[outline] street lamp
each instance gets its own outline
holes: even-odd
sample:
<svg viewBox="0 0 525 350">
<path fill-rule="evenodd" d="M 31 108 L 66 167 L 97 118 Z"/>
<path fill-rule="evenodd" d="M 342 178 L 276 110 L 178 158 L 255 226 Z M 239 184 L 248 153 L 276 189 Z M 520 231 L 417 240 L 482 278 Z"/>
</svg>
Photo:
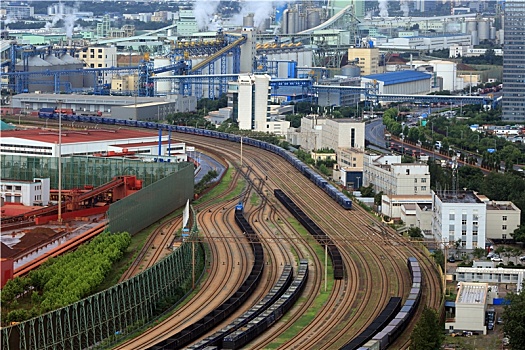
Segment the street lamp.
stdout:
<svg viewBox="0 0 525 350">
<path fill-rule="evenodd" d="M 58 223 L 61 224 L 62 222 L 62 205 L 61 200 L 62 200 L 61 196 L 62 184 L 62 162 L 61 158 L 62 136 L 62 130 L 61 121 L 62 113 L 61 109 L 63 101 L 64 100 L 57 100 L 58 107 L 59 111 L 59 137 L 58 144 L 59 142 L 58 153 Z"/>
</svg>

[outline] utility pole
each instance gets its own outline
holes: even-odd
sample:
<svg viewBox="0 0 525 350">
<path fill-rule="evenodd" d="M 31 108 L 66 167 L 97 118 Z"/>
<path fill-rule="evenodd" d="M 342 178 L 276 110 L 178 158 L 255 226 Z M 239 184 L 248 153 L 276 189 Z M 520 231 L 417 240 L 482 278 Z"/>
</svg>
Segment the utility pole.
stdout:
<svg viewBox="0 0 525 350">
<path fill-rule="evenodd" d="M 59 129 L 58 152 L 58 223 L 62 225 L 62 196 L 61 198 L 62 192 L 62 161 L 61 157 L 62 137 L 62 127 L 61 123 L 62 113 L 61 109 L 63 100 L 56 100 L 59 108 Z"/>
</svg>

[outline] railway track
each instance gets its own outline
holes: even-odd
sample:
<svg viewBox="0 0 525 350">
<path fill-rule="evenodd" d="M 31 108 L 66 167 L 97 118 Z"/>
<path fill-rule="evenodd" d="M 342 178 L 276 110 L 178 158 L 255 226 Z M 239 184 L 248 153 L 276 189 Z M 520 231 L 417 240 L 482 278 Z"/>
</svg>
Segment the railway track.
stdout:
<svg viewBox="0 0 525 350">
<path fill-rule="evenodd" d="M 264 182 L 264 187 L 269 189 L 280 188 L 288 192 L 296 203 L 334 240 L 341 250 L 346 269 L 347 277 L 339 283 L 341 288 L 335 285 L 329 300 L 321 311 L 325 317 L 316 317 L 314 327 L 301 333 L 280 347 L 329 348 L 340 346 L 364 329 L 386 304 L 390 296 L 396 295 L 405 296 L 408 287 L 404 281 L 409 280 L 404 259 L 408 256 L 415 256 L 421 261 L 424 288 L 421 305 L 426 305 L 436 308 L 441 304 L 441 292 L 440 280 L 437 276 L 434 264 L 426 254 L 393 231 L 370 218 L 369 214 L 357 205 L 350 211 L 344 211 L 331 200 L 325 193 L 314 186 L 285 161 L 273 154 L 247 146 L 244 147 L 245 157 L 262 179 L 268 176 L 269 180 Z M 177 138 L 189 143 L 198 144 L 199 148 L 206 147 L 219 151 L 239 156 L 239 145 L 225 141 L 181 134 L 176 134 Z M 406 332 L 394 346 L 401 349 L 408 347 Z M 278 324 L 279 333 L 290 326 L 291 322 Z M 319 290 L 320 282 L 316 280 L 316 286 L 312 287 L 311 291 Z M 274 201 L 269 194 L 269 202 Z M 259 347 L 255 343 L 249 347 Z M 419 317 L 419 311 L 414 319 Z"/>
</svg>

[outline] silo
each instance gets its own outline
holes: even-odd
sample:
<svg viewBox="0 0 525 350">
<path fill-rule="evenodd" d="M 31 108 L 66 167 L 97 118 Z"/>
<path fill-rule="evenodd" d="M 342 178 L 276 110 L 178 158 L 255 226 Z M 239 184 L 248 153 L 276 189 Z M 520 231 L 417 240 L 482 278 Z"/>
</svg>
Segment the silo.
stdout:
<svg viewBox="0 0 525 350">
<path fill-rule="evenodd" d="M 171 93 L 171 88 L 172 82 L 168 80 L 164 80 L 160 81 L 155 81 L 155 89 L 158 95 L 159 94 L 167 94 Z M 153 61 L 154 68 L 158 68 L 171 65 L 171 62 L 169 58 L 154 58 Z M 171 76 L 174 74 L 170 71 L 166 71 L 168 72 L 164 72 L 156 74 L 156 76 Z"/>
<path fill-rule="evenodd" d="M 297 31 L 297 27 L 298 15 L 297 11 L 293 10 L 292 10 L 288 12 L 288 26 L 287 30 L 288 30 L 287 34 L 295 34 Z"/>
<path fill-rule="evenodd" d="M 27 87 L 29 92 L 40 91 L 49 92 L 53 92 L 53 76 L 45 75 L 35 75 L 28 77 L 28 83 Z M 27 72 L 37 72 L 49 70 L 52 65 L 41 58 L 37 56 L 33 56 L 28 59 Z M 16 71 L 24 71 L 23 63 L 20 61 L 16 66 Z"/>
<path fill-rule="evenodd" d="M 348 77 L 359 77 L 360 75 L 360 69 L 358 66 L 352 65 L 346 65 L 341 68 L 341 74 Z"/>
<path fill-rule="evenodd" d="M 65 69 L 70 70 L 83 70 L 83 62 L 73 57 L 66 53 L 59 58 L 67 64 Z M 78 89 L 83 88 L 83 75 L 80 73 L 76 74 L 72 73 L 68 75 L 68 79 L 73 89 Z"/>
<path fill-rule="evenodd" d="M 467 30 L 466 33 L 470 34 L 474 31 L 477 31 L 477 22 L 474 20 L 468 20 L 466 23 Z"/>
<path fill-rule="evenodd" d="M 317 26 L 321 23 L 320 16 L 320 12 L 316 9 L 308 9 L 307 20 L 307 29 L 313 28 Z"/>
<path fill-rule="evenodd" d="M 477 31 L 473 31 L 469 34 L 471 34 L 471 45 L 479 45 L 479 38 L 478 33 Z"/>
<path fill-rule="evenodd" d="M 491 26 L 490 29 L 490 40 L 495 40 L 496 38 L 496 28 L 493 26 Z"/>
<path fill-rule="evenodd" d="M 465 22 L 461 22 L 460 27 L 461 27 L 460 31 L 462 32 L 460 33 L 466 34 L 467 32 L 467 23 Z"/>
<path fill-rule="evenodd" d="M 478 37 L 480 41 L 487 40 L 490 38 L 490 22 L 486 19 L 482 19 L 478 21 Z"/>
<path fill-rule="evenodd" d="M 46 56 L 44 60 L 50 64 L 51 64 L 50 71 L 59 71 L 67 69 L 67 64 L 52 54 Z M 66 75 L 59 75 L 58 78 L 60 83 L 59 88 L 60 91 L 67 91 L 67 86 L 69 82 L 68 76 Z M 54 82 L 54 80 L 55 76 L 52 76 Z M 53 90 L 54 92 L 54 87 Z"/>
<path fill-rule="evenodd" d="M 55 14 L 54 10 L 54 6 L 52 5 L 50 6 L 48 6 L 47 9 L 47 13 L 50 17 L 51 16 Z"/>
<path fill-rule="evenodd" d="M 243 17 L 243 27 L 254 27 L 254 15 L 253 13 L 249 13 L 248 15 Z"/>
</svg>

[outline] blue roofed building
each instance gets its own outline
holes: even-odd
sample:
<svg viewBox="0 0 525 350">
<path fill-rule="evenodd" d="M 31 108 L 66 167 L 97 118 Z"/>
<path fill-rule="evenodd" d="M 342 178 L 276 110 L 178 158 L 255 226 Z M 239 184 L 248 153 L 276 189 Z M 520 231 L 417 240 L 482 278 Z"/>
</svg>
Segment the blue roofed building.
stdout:
<svg viewBox="0 0 525 350">
<path fill-rule="evenodd" d="M 423 94 L 427 94 L 431 92 L 432 80 L 433 76 L 429 73 L 409 70 L 404 71 L 400 71 L 363 76 L 361 80 L 361 86 L 365 87 L 367 83 L 376 81 L 379 86 L 379 94 L 402 94 L 406 95 Z"/>
</svg>

